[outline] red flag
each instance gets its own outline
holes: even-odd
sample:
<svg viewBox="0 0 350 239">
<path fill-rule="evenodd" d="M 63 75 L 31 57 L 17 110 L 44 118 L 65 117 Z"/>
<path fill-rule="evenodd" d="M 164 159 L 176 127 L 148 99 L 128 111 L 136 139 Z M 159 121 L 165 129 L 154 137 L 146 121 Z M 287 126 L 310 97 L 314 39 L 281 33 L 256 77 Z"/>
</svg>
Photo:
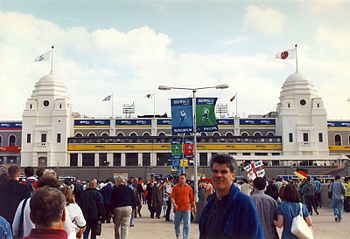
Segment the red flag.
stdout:
<svg viewBox="0 0 350 239">
<path fill-rule="evenodd" d="M 187 156 L 193 156 L 194 150 L 194 144 L 184 144 L 184 155 Z"/>
</svg>

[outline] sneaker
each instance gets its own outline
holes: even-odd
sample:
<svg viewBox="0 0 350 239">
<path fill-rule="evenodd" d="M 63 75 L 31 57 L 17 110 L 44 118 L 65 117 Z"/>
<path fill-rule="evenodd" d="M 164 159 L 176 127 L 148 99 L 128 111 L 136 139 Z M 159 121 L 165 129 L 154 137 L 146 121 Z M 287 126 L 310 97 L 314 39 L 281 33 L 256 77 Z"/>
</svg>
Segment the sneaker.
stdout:
<svg viewBox="0 0 350 239">
<path fill-rule="evenodd" d="M 335 217 L 335 221 L 338 221 L 338 218 L 336 214 Z"/>
<path fill-rule="evenodd" d="M 314 209 L 317 215 L 319 215 L 319 211 L 316 209 Z"/>
</svg>

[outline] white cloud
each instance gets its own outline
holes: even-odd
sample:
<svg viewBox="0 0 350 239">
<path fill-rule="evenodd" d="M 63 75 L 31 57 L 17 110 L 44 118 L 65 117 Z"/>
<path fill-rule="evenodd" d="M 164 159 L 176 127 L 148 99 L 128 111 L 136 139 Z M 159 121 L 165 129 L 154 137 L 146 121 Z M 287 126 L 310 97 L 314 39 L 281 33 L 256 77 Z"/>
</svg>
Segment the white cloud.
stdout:
<svg viewBox="0 0 350 239">
<path fill-rule="evenodd" d="M 347 27 L 340 28 L 334 29 L 336 28 L 319 27 L 317 30 L 316 40 L 322 41 L 323 42 L 333 47 L 344 50 L 350 48 L 350 25 Z"/>
<path fill-rule="evenodd" d="M 229 39 L 227 39 L 222 42 L 223 47 L 224 46 L 228 46 L 236 44 L 245 42 L 247 39 L 247 37 L 245 36 L 240 36 L 235 38 Z"/>
<path fill-rule="evenodd" d="M 271 35 L 270 36 L 279 34 L 283 32 L 285 27 L 286 18 L 284 14 L 277 10 L 276 10 L 269 8 L 263 8 L 255 5 L 251 5 L 246 8 L 244 18 L 246 25 L 250 26 L 262 32 L 267 35 Z"/>
</svg>

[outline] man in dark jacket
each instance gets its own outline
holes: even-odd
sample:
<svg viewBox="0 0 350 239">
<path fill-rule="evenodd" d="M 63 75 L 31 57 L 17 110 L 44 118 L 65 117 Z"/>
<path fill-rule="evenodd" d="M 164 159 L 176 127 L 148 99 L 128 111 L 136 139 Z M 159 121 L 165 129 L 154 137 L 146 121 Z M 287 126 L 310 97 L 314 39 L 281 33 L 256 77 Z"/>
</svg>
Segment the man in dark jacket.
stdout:
<svg viewBox="0 0 350 239">
<path fill-rule="evenodd" d="M 126 180 L 120 177 L 117 177 L 115 183 L 116 184 L 113 189 L 111 201 L 111 210 L 112 208 L 111 214 L 114 219 L 115 227 L 115 239 L 124 238 L 128 238 L 128 227 L 130 220 L 132 211 L 136 209 L 136 202 L 134 194 L 131 188 L 126 185 Z M 119 228 L 121 229 L 119 233 Z"/>
<path fill-rule="evenodd" d="M 99 223 L 100 224 L 103 220 L 104 216 L 104 207 L 103 198 L 100 192 L 96 189 L 97 187 L 97 181 L 94 179 L 90 181 L 89 188 L 88 188 L 82 193 L 81 198 L 81 208 L 83 212 L 84 217 L 87 223 L 86 225 L 86 229 L 84 233 L 84 239 L 87 239 L 91 229 L 91 239 L 96 239 L 96 235 L 97 235 L 96 231 Z"/>
<path fill-rule="evenodd" d="M 104 206 L 106 215 L 105 216 L 105 222 L 110 223 L 111 217 L 111 215 L 110 210 L 111 212 L 110 205 L 113 188 L 112 187 L 112 182 L 109 180 L 107 180 L 106 183 L 107 183 L 100 191 L 103 197 L 104 201 Z"/>
<path fill-rule="evenodd" d="M 15 166 L 10 166 L 8 172 L 9 180 L 5 183 L 0 185 L 0 216 L 3 216 L 10 224 L 12 227 L 13 220 L 18 206 L 21 201 L 26 198 L 29 198 L 31 194 L 30 188 L 26 185 L 21 184 L 18 182 L 20 173 L 19 167 Z"/>
<path fill-rule="evenodd" d="M 202 213 L 199 225 L 200 235 L 200 239 L 227 239 L 231 238 L 240 239 L 263 239 L 264 235 L 257 213 L 256 209 L 250 197 L 240 192 L 240 191 L 233 183 L 235 176 L 233 163 L 234 159 L 229 155 L 219 154 L 213 157 L 210 163 L 212 174 L 212 182 L 216 193 L 208 197 L 208 202 Z"/>
</svg>

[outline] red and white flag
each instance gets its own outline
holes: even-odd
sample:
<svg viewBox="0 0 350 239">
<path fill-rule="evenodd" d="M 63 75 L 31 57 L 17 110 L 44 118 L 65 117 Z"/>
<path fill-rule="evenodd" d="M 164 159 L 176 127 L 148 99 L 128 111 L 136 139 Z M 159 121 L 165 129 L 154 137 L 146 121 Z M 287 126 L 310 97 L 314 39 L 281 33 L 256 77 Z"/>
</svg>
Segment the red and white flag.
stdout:
<svg viewBox="0 0 350 239">
<path fill-rule="evenodd" d="M 284 51 L 281 52 L 275 55 L 275 58 L 284 60 L 289 59 L 295 59 L 296 57 L 296 48 L 294 48 Z"/>
</svg>

